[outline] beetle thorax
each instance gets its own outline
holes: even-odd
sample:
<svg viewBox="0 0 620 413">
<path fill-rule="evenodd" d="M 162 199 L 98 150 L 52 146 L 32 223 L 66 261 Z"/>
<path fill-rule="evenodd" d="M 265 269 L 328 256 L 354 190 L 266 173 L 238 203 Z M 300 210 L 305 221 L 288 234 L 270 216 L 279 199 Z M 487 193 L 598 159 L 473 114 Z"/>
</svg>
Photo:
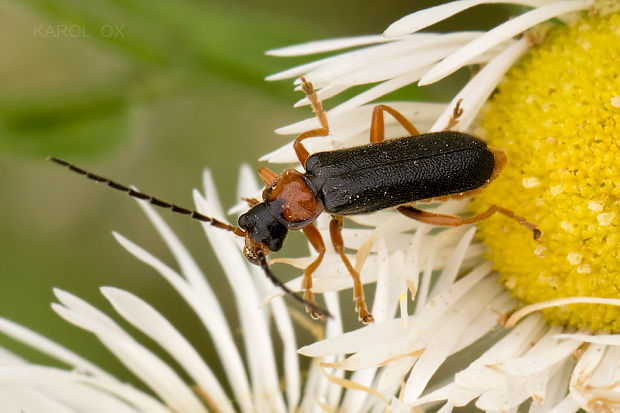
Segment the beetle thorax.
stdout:
<svg viewBox="0 0 620 413">
<path fill-rule="evenodd" d="M 293 169 L 285 171 L 280 175 L 269 185 L 264 189 L 263 196 L 264 201 L 274 201 L 281 206 L 281 216 L 288 229 L 298 229 L 303 227 L 317 218 L 323 210 L 323 206 L 321 201 L 303 174 L 296 170 Z"/>
</svg>

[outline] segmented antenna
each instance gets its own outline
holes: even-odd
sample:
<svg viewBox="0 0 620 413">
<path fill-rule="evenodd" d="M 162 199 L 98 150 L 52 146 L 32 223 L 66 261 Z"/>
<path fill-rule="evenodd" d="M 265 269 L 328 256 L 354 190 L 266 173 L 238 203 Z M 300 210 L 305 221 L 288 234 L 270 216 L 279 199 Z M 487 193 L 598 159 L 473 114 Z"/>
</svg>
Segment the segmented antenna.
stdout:
<svg viewBox="0 0 620 413">
<path fill-rule="evenodd" d="M 128 194 L 128 195 L 138 199 L 145 200 L 155 206 L 170 210 L 176 213 L 189 216 L 199 221 L 208 223 L 218 228 L 230 231 L 241 237 L 245 237 L 246 233 L 240 228 L 230 225 L 211 217 L 206 216 L 194 210 L 190 210 L 164 201 L 115 182 L 109 179 L 94 174 L 84 170 L 66 161 L 51 156 L 47 159 L 65 167 L 98 183 L 105 183 L 112 188 Z"/>
<path fill-rule="evenodd" d="M 290 296 L 299 302 L 304 304 L 316 313 L 324 317 L 333 318 L 331 314 L 326 310 L 313 303 L 306 300 L 291 290 L 281 281 L 272 273 L 264 254 L 258 251 L 257 255 L 258 261 L 261 267 L 264 271 L 266 275 L 272 282 L 276 286 L 280 288 Z"/>
<path fill-rule="evenodd" d="M 128 194 L 128 195 L 141 200 L 145 200 L 155 206 L 171 210 L 173 212 L 188 216 L 199 221 L 208 223 L 218 228 L 227 230 L 232 232 L 239 236 L 245 237 L 246 232 L 240 228 L 229 225 L 214 218 L 206 216 L 194 210 L 190 210 L 161 200 L 152 196 L 145 194 L 101 176 L 96 175 L 80 168 L 66 161 L 53 157 L 48 157 L 49 160 L 65 167 L 98 183 L 105 183 L 112 188 Z M 299 296 L 291 290 L 272 273 L 269 267 L 265 255 L 259 252 L 258 256 L 258 260 L 266 275 L 272 282 L 276 286 L 299 302 L 304 304 L 320 315 L 331 318 L 331 314 L 327 311 Z"/>
</svg>

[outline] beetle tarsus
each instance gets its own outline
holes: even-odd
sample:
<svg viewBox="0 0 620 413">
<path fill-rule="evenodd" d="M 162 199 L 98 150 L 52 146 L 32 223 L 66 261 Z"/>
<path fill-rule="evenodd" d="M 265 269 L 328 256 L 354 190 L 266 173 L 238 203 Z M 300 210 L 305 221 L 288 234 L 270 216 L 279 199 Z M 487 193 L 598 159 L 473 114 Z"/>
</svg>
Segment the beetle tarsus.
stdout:
<svg viewBox="0 0 620 413">
<path fill-rule="evenodd" d="M 366 305 L 364 298 L 362 297 L 361 299 L 357 299 L 356 302 L 356 310 L 358 313 L 358 318 L 364 325 L 374 323 L 374 318 L 367 308 Z"/>
<path fill-rule="evenodd" d="M 533 229 L 533 234 L 534 240 L 539 241 L 542 237 L 543 233 L 540 229 L 536 228 Z"/>
<path fill-rule="evenodd" d="M 309 313 L 312 319 L 317 320 L 325 321 L 325 317 L 323 313 L 316 311 L 317 306 L 314 298 L 314 294 L 310 289 L 306 289 L 303 295 L 303 299 L 308 303 L 305 307 L 307 313 Z"/>
</svg>

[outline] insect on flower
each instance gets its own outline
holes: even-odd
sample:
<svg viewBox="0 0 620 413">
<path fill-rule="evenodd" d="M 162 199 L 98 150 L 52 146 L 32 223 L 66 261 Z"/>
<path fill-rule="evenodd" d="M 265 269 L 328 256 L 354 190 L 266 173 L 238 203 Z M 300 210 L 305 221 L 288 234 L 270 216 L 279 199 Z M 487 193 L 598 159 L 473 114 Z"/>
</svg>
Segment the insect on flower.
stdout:
<svg viewBox="0 0 620 413">
<path fill-rule="evenodd" d="M 303 87 L 322 128 L 303 132 L 294 142 L 294 149 L 305 174 L 293 169 L 286 170 L 279 175 L 266 168 L 260 168 L 259 174 L 266 186 L 262 194 L 263 200 L 248 199 L 251 209 L 239 217 L 238 227 L 158 199 L 84 170 L 52 156 L 51 160 L 95 181 L 104 183 L 131 196 L 210 224 L 245 238 L 244 254 L 251 263 L 261 266 L 271 281 L 306 306 L 306 310 L 316 319 L 323 319 L 330 314 L 316 304 L 312 290 L 312 275 L 323 259 L 326 249 L 321 235 L 313 222 L 323 211 L 331 214 L 330 237 L 335 250 L 345 265 L 352 278 L 355 307 L 360 320 L 365 324 L 375 321 L 367 307 L 359 274 L 345 255 L 342 234 L 343 216 L 369 213 L 394 206 L 401 214 L 431 225 L 454 226 L 476 223 L 498 212 L 527 227 L 537 240 L 543 234 L 536 226 L 509 210 L 497 205 L 491 205 L 486 211 L 466 219 L 455 216 L 432 213 L 407 204 L 419 201 L 444 200 L 476 195 L 498 176 L 507 161 L 504 151 L 488 147 L 482 140 L 464 133 L 447 130 L 422 135 L 400 112 L 384 104 L 374 107 L 370 132 L 370 143 L 366 145 L 317 153 L 310 155 L 301 142 L 308 138 L 329 135 L 327 118 L 311 84 L 302 77 Z M 265 257 L 281 248 L 289 230 L 302 230 L 318 254 L 312 263 L 305 269 L 302 283 L 303 297 L 298 296 L 273 275 Z M 384 112 L 390 113 L 407 131 L 410 136 L 384 141 Z M 451 125 L 455 124 L 460 112 L 457 104 Z"/>
</svg>

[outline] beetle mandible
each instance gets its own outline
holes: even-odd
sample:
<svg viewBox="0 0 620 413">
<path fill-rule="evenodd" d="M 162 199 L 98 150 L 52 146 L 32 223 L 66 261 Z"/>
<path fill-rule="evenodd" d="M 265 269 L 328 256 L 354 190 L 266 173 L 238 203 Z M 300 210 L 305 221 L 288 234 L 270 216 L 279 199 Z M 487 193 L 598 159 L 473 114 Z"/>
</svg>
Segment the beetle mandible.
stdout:
<svg viewBox="0 0 620 413">
<path fill-rule="evenodd" d="M 387 105 L 375 105 L 370 128 L 370 143 L 366 145 L 310 154 L 301 142 L 308 138 L 329 135 L 328 121 L 311 83 L 302 77 L 302 87 L 322 127 L 301 133 L 294 142 L 293 146 L 304 173 L 290 168 L 279 175 L 266 168 L 260 168 L 259 174 L 266 186 L 262 194 L 262 200 L 248 200 L 251 209 L 240 216 L 236 227 L 194 211 L 171 204 L 89 172 L 56 158 L 49 159 L 97 182 L 102 182 L 129 195 L 232 232 L 236 235 L 245 238 L 243 253 L 252 264 L 260 265 L 273 283 L 306 305 L 306 309 L 315 320 L 330 315 L 327 311 L 316 305 L 312 288 L 312 275 L 322 261 L 326 251 L 322 237 L 313 222 L 321 213 L 326 212 L 332 215 L 329 228 L 332 244 L 353 279 L 353 296 L 359 319 L 365 324 L 373 322 L 373 317 L 367 308 L 360 276 L 345 254 L 342 235 L 343 217 L 348 215 L 365 214 L 391 207 L 410 218 L 429 224 L 443 226 L 457 226 L 479 222 L 498 212 L 516 221 L 530 230 L 537 241 L 543 233 L 533 224 L 498 205 L 491 205 L 486 211 L 469 218 L 434 213 L 419 209 L 409 204 L 414 202 L 468 197 L 479 193 L 498 176 L 508 159 L 502 150 L 488 147 L 485 142 L 471 135 L 451 130 L 422 134 L 399 112 Z M 265 256 L 281 249 L 288 230 L 302 230 L 318 255 L 304 271 L 302 284 L 303 298 L 294 293 L 272 274 Z M 384 140 L 384 111 L 394 117 L 409 133 L 407 137 Z M 461 110 L 457 103 L 449 128 L 455 124 Z"/>
</svg>

